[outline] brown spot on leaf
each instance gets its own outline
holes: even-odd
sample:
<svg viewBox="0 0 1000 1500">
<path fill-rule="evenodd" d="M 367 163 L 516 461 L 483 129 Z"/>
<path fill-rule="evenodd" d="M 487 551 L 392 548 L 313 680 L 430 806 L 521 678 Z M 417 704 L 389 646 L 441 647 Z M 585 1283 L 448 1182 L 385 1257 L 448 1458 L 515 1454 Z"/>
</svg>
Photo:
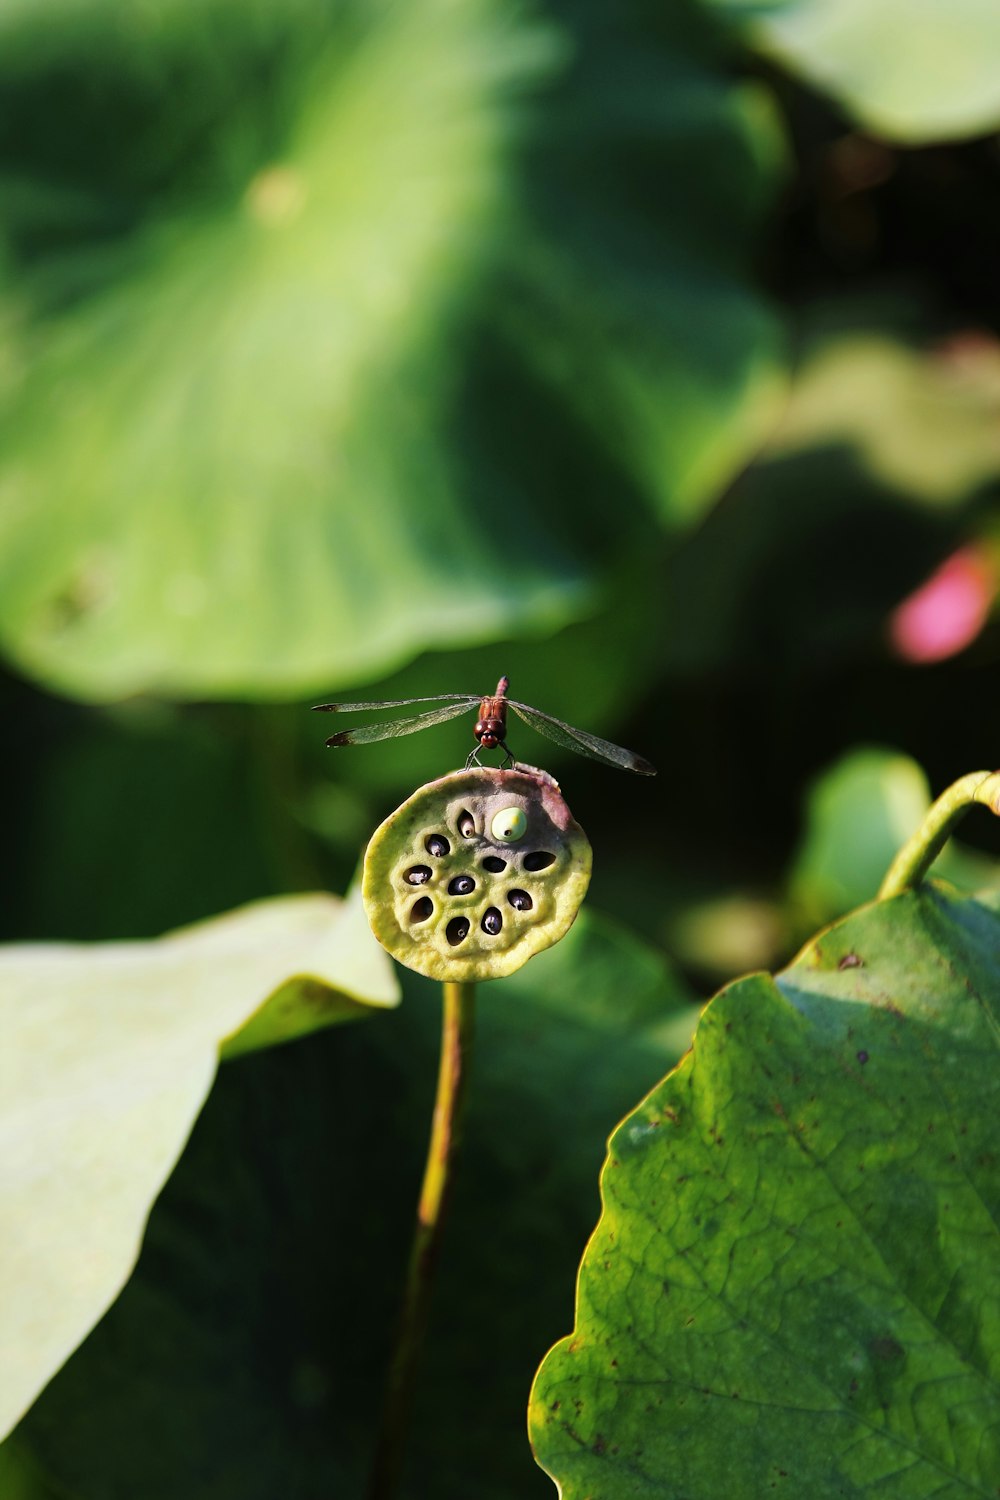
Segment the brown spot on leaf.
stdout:
<svg viewBox="0 0 1000 1500">
<path fill-rule="evenodd" d="M 863 966 L 863 960 L 855 952 L 849 952 L 841 957 L 838 963 L 838 969 L 842 971 L 853 968 Z"/>
<path fill-rule="evenodd" d="M 903 1356 L 905 1350 L 892 1336 L 884 1335 L 877 1337 L 870 1342 L 869 1349 L 873 1358 L 884 1362 L 897 1359 Z"/>
</svg>

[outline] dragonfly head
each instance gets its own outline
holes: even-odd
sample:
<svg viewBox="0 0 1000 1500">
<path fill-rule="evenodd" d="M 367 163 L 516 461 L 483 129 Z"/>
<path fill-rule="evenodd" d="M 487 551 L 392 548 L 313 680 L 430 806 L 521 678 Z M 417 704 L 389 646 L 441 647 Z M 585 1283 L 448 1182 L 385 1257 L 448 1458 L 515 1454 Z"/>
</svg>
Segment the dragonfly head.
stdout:
<svg viewBox="0 0 1000 1500">
<path fill-rule="evenodd" d="M 488 749 L 496 748 L 500 744 L 505 731 L 505 723 L 501 718 L 491 715 L 478 718 L 474 730 L 474 736 L 482 747 Z"/>
</svg>

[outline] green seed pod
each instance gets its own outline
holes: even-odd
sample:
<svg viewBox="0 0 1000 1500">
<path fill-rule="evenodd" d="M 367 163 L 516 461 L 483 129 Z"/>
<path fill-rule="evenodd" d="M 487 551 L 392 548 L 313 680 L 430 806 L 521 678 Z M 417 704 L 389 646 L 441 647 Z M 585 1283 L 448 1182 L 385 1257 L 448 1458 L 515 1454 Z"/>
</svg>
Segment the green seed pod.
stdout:
<svg viewBox="0 0 1000 1500">
<path fill-rule="evenodd" d="M 361 891 L 371 927 L 382 945 L 401 963 L 433 979 L 463 982 L 502 978 L 563 936 L 575 919 L 589 883 L 592 857 L 589 842 L 567 807 L 554 780 L 545 772 L 521 765 L 513 770 L 478 768 L 455 772 L 420 788 L 379 827 L 368 844 Z"/>
</svg>

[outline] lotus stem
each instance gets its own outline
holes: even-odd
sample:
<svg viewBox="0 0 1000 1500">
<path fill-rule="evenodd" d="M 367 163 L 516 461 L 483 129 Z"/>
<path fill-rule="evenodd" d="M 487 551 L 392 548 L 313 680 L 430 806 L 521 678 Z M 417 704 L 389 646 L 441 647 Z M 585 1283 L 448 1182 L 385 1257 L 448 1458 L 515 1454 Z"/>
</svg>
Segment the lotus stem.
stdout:
<svg viewBox="0 0 1000 1500">
<path fill-rule="evenodd" d="M 426 1327 L 434 1272 L 439 1255 L 444 1223 L 453 1186 L 472 1043 L 475 984 L 443 983 L 442 1041 L 432 1126 L 395 1343 L 388 1373 L 375 1458 L 366 1500 L 391 1500 L 397 1491 L 413 1399 L 416 1369 Z"/>
<path fill-rule="evenodd" d="M 898 895 L 920 883 L 943 848 L 956 825 L 976 802 L 984 805 L 1000 817 L 1000 772 L 981 771 L 968 774 L 953 784 L 933 803 L 920 827 L 895 858 L 880 888 L 879 899 L 886 899 Z"/>
</svg>

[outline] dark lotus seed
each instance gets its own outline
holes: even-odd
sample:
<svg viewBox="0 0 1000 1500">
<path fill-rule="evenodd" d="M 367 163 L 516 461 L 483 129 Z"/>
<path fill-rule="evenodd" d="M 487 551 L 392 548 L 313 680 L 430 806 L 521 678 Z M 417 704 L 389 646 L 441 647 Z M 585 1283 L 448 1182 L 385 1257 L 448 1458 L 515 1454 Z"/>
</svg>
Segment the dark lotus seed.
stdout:
<svg viewBox="0 0 1000 1500">
<path fill-rule="evenodd" d="M 514 909 L 521 911 L 527 911 L 532 909 L 533 905 L 532 899 L 528 892 L 520 889 L 512 889 L 507 894 L 507 900 Z"/>
<path fill-rule="evenodd" d="M 429 867 L 422 865 L 416 865 L 408 869 L 404 875 L 404 880 L 411 885 L 421 885 L 427 882 L 430 878 L 432 873 Z"/>
<path fill-rule="evenodd" d="M 503 924 L 501 914 L 498 909 L 491 907 L 485 913 L 482 919 L 481 925 L 483 930 L 490 935 L 495 935 L 500 932 Z"/>
<path fill-rule="evenodd" d="M 456 895 L 465 895 L 470 893 L 475 890 L 476 881 L 469 875 L 460 875 L 453 878 L 448 885 L 449 894 Z"/>
<path fill-rule="evenodd" d="M 445 857 L 450 851 L 450 843 L 446 838 L 438 834 L 432 834 L 425 839 L 425 847 L 430 855 L 437 857 Z"/>
<path fill-rule="evenodd" d="M 482 861 L 483 867 L 487 870 L 494 873 L 502 873 L 506 868 L 506 861 L 496 856 L 487 856 Z"/>
<path fill-rule="evenodd" d="M 455 917 L 447 924 L 446 933 L 448 941 L 451 946 L 456 946 L 463 942 L 468 934 L 470 927 L 470 921 L 465 917 Z"/>
<path fill-rule="evenodd" d="M 471 838 L 475 836 L 476 831 L 475 822 L 471 813 L 464 809 L 458 816 L 457 823 L 459 833 L 464 838 Z"/>
<path fill-rule="evenodd" d="M 538 851 L 528 854 L 524 860 L 524 868 L 530 871 L 541 871 L 555 862 L 555 855 L 549 852 Z"/>
<path fill-rule="evenodd" d="M 425 896 L 415 901 L 412 906 L 410 912 L 411 921 L 416 922 L 422 922 L 427 920 L 433 913 L 433 902 L 429 897 Z"/>
</svg>

